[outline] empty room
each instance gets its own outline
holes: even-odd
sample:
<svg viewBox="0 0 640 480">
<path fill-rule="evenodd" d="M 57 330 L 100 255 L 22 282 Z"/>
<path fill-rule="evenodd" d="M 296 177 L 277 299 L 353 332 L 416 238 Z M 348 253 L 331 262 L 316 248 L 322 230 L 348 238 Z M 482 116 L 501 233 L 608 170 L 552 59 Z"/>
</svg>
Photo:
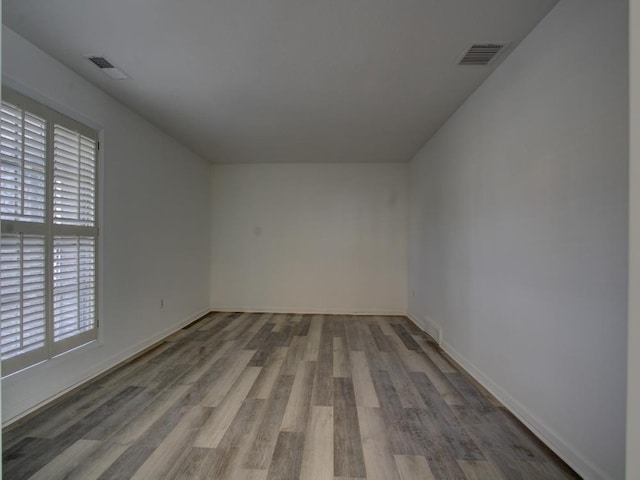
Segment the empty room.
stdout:
<svg viewBox="0 0 640 480">
<path fill-rule="evenodd" d="M 637 66 L 629 47 L 631 11 L 628 0 L 371 0 L 327 1 L 3 0 L 2 5 L 2 105 L 0 117 L 0 327 L 3 475 L 5 479 L 271 479 L 491 480 L 640 478 L 640 432 L 636 405 L 640 392 L 628 358 L 637 358 L 640 311 L 628 289 L 639 281 L 640 231 L 632 198 L 640 198 L 633 160 L 640 151 L 631 134 L 640 116 L 632 79 Z"/>
</svg>

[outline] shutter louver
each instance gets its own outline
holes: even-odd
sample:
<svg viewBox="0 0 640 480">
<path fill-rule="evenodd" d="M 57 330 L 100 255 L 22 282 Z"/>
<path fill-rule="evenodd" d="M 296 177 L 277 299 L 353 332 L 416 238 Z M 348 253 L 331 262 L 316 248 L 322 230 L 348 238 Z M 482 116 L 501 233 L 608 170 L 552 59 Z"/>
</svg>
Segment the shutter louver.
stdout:
<svg viewBox="0 0 640 480">
<path fill-rule="evenodd" d="M 59 125 L 55 125 L 54 132 L 53 219 L 56 224 L 87 226 L 95 226 L 95 187 L 96 171 L 95 164 L 97 142 L 78 133 Z"/>
<path fill-rule="evenodd" d="M 72 237 L 54 237 L 53 244 L 53 307 L 54 343 L 95 328 L 95 237 Z"/>
<path fill-rule="evenodd" d="M 16 356 L 45 346 L 46 336 L 45 277 L 45 237 L 39 235 L 3 234 L 0 243 L 0 299 L 1 357 L 3 361 Z"/>
<path fill-rule="evenodd" d="M 3 102 L 1 111 L 0 134 L 1 132 L 0 151 L 1 160 L 0 167 L 0 211 L 3 220 L 8 220 L 34 222 L 44 222 L 46 199 L 45 161 L 46 155 L 46 120 L 29 113 L 10 104 Z"/>
</svg>

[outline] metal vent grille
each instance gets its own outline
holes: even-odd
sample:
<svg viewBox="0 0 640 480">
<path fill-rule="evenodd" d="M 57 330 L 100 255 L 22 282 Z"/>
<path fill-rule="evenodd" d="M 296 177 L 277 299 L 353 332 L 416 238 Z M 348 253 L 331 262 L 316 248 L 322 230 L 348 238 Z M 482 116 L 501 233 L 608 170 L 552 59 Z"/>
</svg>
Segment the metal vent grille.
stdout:
<svg viewBox="0 0 640 480">
<path fill-rule="evenodd" d="M 483 44 L 473 44 L 458 62 L 459 65 L 470 65 L 485 66 L 490 64 L 505 47 L 506 43 L 487 43 Z"/>
<path fill-rule="evenodd" d="M 90 56 L 92 57 L 88 57 L 88 59 L 100 68 L 115 68 L 106 58 L 102 57 Z"/>
<path fill-rule="evenodd" d="M 113 64 L 103 56 L 97 55 L 84 55 L 87 59 L 100 69 L 101 72 L 108 77 L 113 80 L 122 80 L 130 78 L 129 76 Z"/>
</svg>

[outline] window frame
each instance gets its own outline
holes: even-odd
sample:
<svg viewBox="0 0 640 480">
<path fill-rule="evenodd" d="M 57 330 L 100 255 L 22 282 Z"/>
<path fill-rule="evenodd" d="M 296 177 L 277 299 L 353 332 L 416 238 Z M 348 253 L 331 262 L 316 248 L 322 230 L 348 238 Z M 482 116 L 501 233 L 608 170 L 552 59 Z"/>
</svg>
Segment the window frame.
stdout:
<svg viewBox="0 0 640 480">
<path fill-rule="evenodd" d="M 77 348 L 98 340 L 100 332 L 100 263 L 101 253 L 100 230 L 100 174 L 101 170 L 100 131 L 63 114 L 58 111 L 3 85 L 2 90 L 2 100 L 46 120 L 45 179 L 45 216 L 44 223 L 12 220 L 0 220 L 1 235 L 17 233 L 43 235 L 45 240 L 45 258 L 44 262 L 45 280 L 45 346 L 2 360 L 2 378 L 35 365 L 52 359 Z M 94 238 L 93 261 L 94 302 L 93 329 L 54 342 L 54 237 L 75 237 L 90 237 Z M 54 129 L 56 125 L 66 128 L 94 141 L 96 145 L 94 164 L 94 219 L 93 226 L 84 226 L 56 223 L 54 217 Z"/>
</svg>

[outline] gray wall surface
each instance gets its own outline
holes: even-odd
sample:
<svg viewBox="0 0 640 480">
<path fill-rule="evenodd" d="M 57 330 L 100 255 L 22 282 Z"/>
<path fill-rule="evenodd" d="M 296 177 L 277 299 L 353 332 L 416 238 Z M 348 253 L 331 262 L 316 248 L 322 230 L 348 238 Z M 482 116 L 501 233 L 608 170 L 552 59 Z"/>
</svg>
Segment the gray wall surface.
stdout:
<svg viewBox="0 0 640 480">
<path fill-rule="evenodd" d="M 635 134 L 630 137 L 630 207 L 629 217 L 630 221 L 629 298 L 628 364 L 627 401 L 627 451 L 626 474 L 628 479 L 635 479 L 640 478 L 640 411 L 640 377 L 638 373 L 640 365 L 640 297 L 638 293 L 640 289 L 640 135 Z M 640 132 L 640 0 L 630 0 L 630 132 Z"/>
<path fill-rule="evenodd" d="M 406 312 L 407 254 L 407 164 L 282 164 L 213 165 L 212 170 L 212 265 L 211 303 L 213 310 L 250 311 L 400 314 Z"/>
<path fill-rule="evenodd" d="M 412 160 L 410 165 L 409 306 L 411 316 L 431 331 L 441 328 L 444 347 L 586 478 L 624 478 L 627 305 L 628 159 L 628 90 L 627 1 L 562 0 Z"/>
</svg>

